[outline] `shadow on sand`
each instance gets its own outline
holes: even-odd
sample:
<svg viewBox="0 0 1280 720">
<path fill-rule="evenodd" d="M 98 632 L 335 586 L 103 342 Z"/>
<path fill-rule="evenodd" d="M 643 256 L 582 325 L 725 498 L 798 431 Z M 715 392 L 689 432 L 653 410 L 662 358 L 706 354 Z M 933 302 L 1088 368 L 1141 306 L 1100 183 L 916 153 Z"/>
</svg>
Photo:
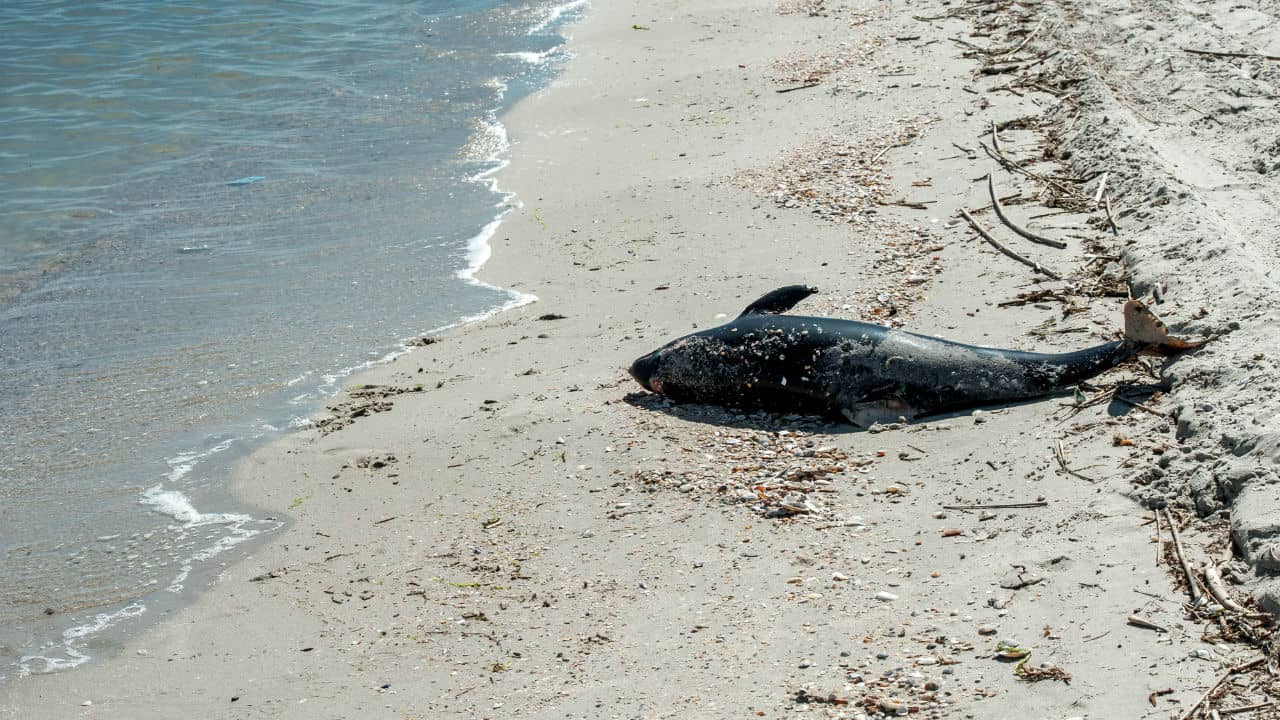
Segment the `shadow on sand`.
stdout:
<svg viewBox="0 0 1280 720">
<path fill-rule="evenodd" d="M 686 421 L 735 429 L 750 429 L 771 432 L 783 430 L 837 435 L 869 431 L 845 420 L 828 416 L 773 412 L 757 409 L 743 409 L 696 403 L 678 403 L 652 392 L 636 391 L 623 396 L 625 402 L 639 409 L 663 414 Z M 1120 418 L 1142 408 L 1155 394 L 1169 390 L 1164 385 L 1150 383 L 1123 383 L 1115 386 L 1106 408 L 1107 415 Z M 880 425 L 884 429 L 943 421 L 972 416 L 975 410 L 992 411 L 1049 401 L 1055 398 L 1073 397 L 1074 390 L 1051 396 L 1013 402 L 990 405 L 900 420 L 900 424 Z M 1076 406 L 1071 403 L 1058 403 L 1062 411 Z M 1081 409 L 1100 403 L 1087 402 L 1077 405 Z"/>
</svg>

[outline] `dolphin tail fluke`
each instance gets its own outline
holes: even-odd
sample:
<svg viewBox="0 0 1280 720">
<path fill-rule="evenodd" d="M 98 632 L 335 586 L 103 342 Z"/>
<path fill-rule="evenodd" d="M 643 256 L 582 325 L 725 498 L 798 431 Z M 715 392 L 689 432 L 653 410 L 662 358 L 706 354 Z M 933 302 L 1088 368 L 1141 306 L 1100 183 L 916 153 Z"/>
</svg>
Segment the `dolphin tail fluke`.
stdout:
<svg viewBox="0 0 1280 720">
<path fill-rule="evenodd" d="M 790 285 L 773 290 L 753 302 L 741 313 L 739 317 L 751 315 L 770 314 L 783 314 L 807 297 L 818 292 L 816 287 L 805 285 Z"/>
<path fill-rule="evenodd" d="M 1189 341 L 1171 335 L 1167 325 L 1141 301 L 1132 299 L 1124 305 L 1124 335 L 1126 340 L 1142 346 L 1142 354 L 1170 356 L 1205 345 L 1209 340 Z"/>
</svg>

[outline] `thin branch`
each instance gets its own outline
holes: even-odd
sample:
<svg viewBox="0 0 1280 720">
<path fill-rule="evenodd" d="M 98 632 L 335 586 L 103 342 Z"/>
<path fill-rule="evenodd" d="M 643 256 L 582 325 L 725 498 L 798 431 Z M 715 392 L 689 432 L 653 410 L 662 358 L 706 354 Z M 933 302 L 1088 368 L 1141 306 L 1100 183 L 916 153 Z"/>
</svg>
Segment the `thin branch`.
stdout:
<svg viewBox="0 0 1280 720">
<path fill-rule="evenodd" d="M 1061 275 L 1038 264 L 1033 261 L 1027 259 L 1004 245 L 997 240 L 986 230 L 980 226 L 967 210 L 960 208 L 961 214 L 980 236 L 997 249 L 1007 256 L 1021 263 L 1030 267 L 1035 271 L 1057 280 L 1062 280 Z"/>
<path fill-rule="evenodd" d="M 995 212 L 1002 222 L 1023 237 L 1035 242 L 1064 250 L 1067 246 L 1065 242 L 1037 234 L 1016 224 L 1006 215 L 994 188 L 993 173 L 988 173 L 988 187 Z"/>
<path fill-rule="evenodd" d="M 1172 537 L 1176 556 L 1183 570 L 1193 605 L 1198 605 L 1202 597 L 1194 574 L 1184 552 L 1176 522 L 1166 506 L 1163 510 Z"/>
<path fill-rule="evenodd" d="M 1189 720 L 1196 712 L 1209 698 L 1224 683 L 1233 675 L 1245 671 L 1265 662 L 1267 658 L 1263 656 L 1243 664 L 1230 668 L 1191 706 L 1179 717 L 1179 720 Z"/>
<path fill-rule="evenodd" d="M 943 509 L 952 510 L 974 510 L 997 509 L 1016 509 L 1037 508 L 1047 506 L 1047 501 L 1036 501 L 1036 502 L 1001 504 L 958 505 L 943 506 Z"/>
<path fill-rule="evenodd" d="M 1109 171 L 1103 173 L 1093 199 L 1093 204 L 1096 208 L 1100 204 L 1104 193 L 1109 176 Z"/>
<path fill-rule="evenodd" d="M 1004 55 L 1006 58 L 1014 55 L 1025 47 L 1028 43 L 1040 30 L 1044 23 L 1044 19 L 1042 18 L 1035 28 L 1026 36 L 1018 46 Z"/>
<path fill-rule="evenodd" d="M 1280 61 L 1280 56 L 1271 55 L 1254 52 L 1240 51 L 1217 51 L 1187 48 L 1183 48 L 1183 52 L 1199 55 L 1215 57 L 1238 58 L 1255 58 L 1273 61 Z"/>
<path fill-rule="evenodd" d="M 1070 468 L 1065 457 L 1065 453 L 1061 439 L 1056 441 L 1054 450 L 1057 461 L 1063 471 L 1070 475 L 1084 480 L 1091 483 L 1096 483 L 1098 481 Z"/>
</svg>

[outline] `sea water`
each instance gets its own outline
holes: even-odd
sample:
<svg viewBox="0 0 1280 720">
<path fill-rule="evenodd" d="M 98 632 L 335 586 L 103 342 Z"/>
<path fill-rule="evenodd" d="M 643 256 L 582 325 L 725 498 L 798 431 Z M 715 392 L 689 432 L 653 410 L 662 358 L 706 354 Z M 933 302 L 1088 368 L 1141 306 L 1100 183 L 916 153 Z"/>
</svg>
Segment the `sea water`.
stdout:
<svg viewBox="0 0 1280 720">
<path fill-rule="evenodd" d="M 238 505 L 224 490 L 230 467 L 253 447 L 308 420 L 348 373 L 393 358 L 407 340 L 529 301 L 529 297 L 475 280 L 497 222 L 519 199 L 502 194 L 492 179 L 508 145 L 499 116 L 509 104 L 547 82 L 564 56 L 560 31 L 586 4 L 561 0 L 8 0 L 0 9 L 0 679 L 70 668 L 111 650 L 111 639 L 180 604 L 246 541 L 278 529 L 284 521 Z"/>
</svg>

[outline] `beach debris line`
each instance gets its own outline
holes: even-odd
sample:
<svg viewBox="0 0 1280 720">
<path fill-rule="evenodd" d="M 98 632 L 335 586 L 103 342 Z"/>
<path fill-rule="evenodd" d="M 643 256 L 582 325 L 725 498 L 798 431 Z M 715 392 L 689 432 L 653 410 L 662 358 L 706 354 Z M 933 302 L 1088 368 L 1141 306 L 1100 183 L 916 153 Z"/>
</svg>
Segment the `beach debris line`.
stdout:
<svg viewBox="0 0 1280 720">
<path fill-rule="evenodd" d="M 347 390 L 348 399 L 325 408 L 333 415 L 312 421 L 314 426 L 324 435 L 339 431 L 355 422 L 359 418 L 378 413 L 389 411 L 394 405 L 392 398 L 404 394 L 425 392 L 424 385 L 402 386 L 364 385 Z"/>
<path fill-rule="evenodd" d="M 897 327 L 905 325 L 910 306 L 925 293 L 932 278 L 944 269 L 940 253 L 944 246 L 939 235 L 931 227 L 904 222 L 881 210 L 884 205 L 916 205 L 899 196 L 885 170 L 882 157 L 892 149 L 907 146 L 918 140 L 937 118 L 921 115 L 904 117 L 887 126 L 848 135 L 821 137 L 808 140 L 768 166 L 743 170 L 728 178 L 731 183 L 769 199 L 781 210 L 805 210 L 823 220 L 850 225 L 863 238 L 880 238 L 874 265 L 887 272 L 877 275 L 877 282 L 841 296 L 834 293 L 817 298 L 812 304 L 816 313 L 847 316 Z"/>
<path fill-rule="evenodd" d="M 665 436 L 680 426 L 678 452 L 666 456 L 641 460 L 630 476 L 647 490 L 672 489 L 691 497 L 710 499 L 729 505 L 744 505 L 766 518 L 799 520 L 805 518 L 823 521 L 823 527 L 864 527 L 860 519 L 835 517 L 821 497 L 838 492 L 837 478 L 849 472 L 867 473 L 876 460 L 874 455 L 855 457 L 831 443 L 835 438 L 820 431 L 829 426 L 820 419 L 752 413 L 751 418 L 774 426 L 770 429 L 732 426 L 748 417 L 708 405 L 675 405 L 660 396 L 638 394 L 629 399 L 634 403 L 658 405 L 654 412 L 633 415 L 641 436 Z M 684 424 L 685 419 L 722 425 L 713 429 L 700 424 L 688 429 Z M 612 515 L 622 512 L 614 507 Z"/>
</svg>

